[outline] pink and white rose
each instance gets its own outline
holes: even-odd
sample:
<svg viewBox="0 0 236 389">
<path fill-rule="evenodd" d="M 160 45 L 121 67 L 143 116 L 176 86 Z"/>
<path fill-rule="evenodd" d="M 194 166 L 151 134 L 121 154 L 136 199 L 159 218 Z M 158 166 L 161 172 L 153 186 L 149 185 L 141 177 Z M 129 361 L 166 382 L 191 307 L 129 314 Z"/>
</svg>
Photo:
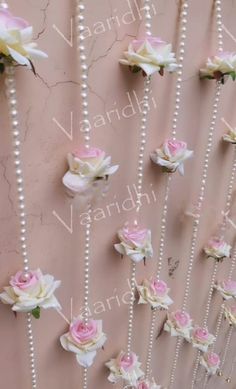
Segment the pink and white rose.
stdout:
<svg viewBox="0 0 236 389">
<path fill-rule="evenodd" d="M 232 305 L 234 306 L 225 306 L 224 309 L 224 315 L 225 317 L 228 321 L 230 325 L 232 325 L 236 327 L 236 305 Z"/>
<path fill-rule="evenodd" d="M 215 337 L 211 334 L 209 332 L 206 328 L 195 326 L 193 329 L 191 336 L 191 342 L 194 348 L 196 348 L 205 353 L 206 352 L 207 352 L 210 345 L 212 345 L 215 340 Z"/>
<path fill-rule="evenodd" d="M 225 258 L 229 258 L 230 256 L 231 246 L 226 243 L 223 239 L 216 237 L 212 237 L 208 242 L 205 248 L 204 247 L 204 251 L 208 257 L 211 257 L 217 260 L 217 261 L 221 261 Z"/>
<path fill-rule="evenodd" d="M 16 64 L 25 65 L 30 68 L 32 68 L 31 60 L 42 58 L 47 58 L 47 54 L 37 49 L 37 44 L 33 40 L 33 27 L 29 25 L 29 23 L 22 18 L 13 16 L 8 10 L 2 9 L 0 11 L 0 62 L 6 64 Z"/>
<path fill-rule="evenodd" d="M 50 308 L 61 309 L 60 305 L 58 301 L 54 295 L 55 290 L 61 285 L 61 281 L 56 281 L 53 276 L 48 274 L 44 275 L 43 274 L 40 269 L 26 272 L 22 271 L 18 271 L 15 275 L 10 278 L 9 286 L 5 287 L 3 292 L 0 295 L 0 300 L 5 304 L 12 305 L 12 310 L 16 312 L 30 312 L 34 313 L 35 308 L 36 309 L 42 308 L 46 309 Z"/>
<path fill-rule="evenodd" d="M 138 383 L 136 387 L 134 388 L 139 389 L 161 389 L 161 386 L 156 384 L 155 381 L 151 381 L 147 379 L 141 379 Z"/>
<path fill-rule="evenodd" d="M 179 140 L 167 139 L 161 147 L 155 150 L 150 156 L 152 161 L 156 164 L 162 167 L 164 171 L 171 173 L 178 171 L 182 175 L 184 175 L 184 162 L 188 159 L 193 155 L 193 151 L 187 149 L 187 143 Z"/>
<path fill-rule="evenodd" d="M 171 336 L 180 336 L 187 340 L 188 341 L 190 341 L 191 337 L 190 333 L 193 328 L 192 324 L 192 320 L 187 312 L 179 310 L 176 311 L 169 314 L 168 315 L 167 321 L 165 322 L 164 329 L 165 331 L 170 332 Z"/>
<path fill-rule="evenodd" d="M 109 368 L 110 372 L 108 379 L 110 382 L 115 384 L 122 380 L 129 385 L 136 387 L 140 378 L 144 376 L 144 372 L 140 368 L 141 364 L 138 360 L 138 356 L 134 353 L 130 353 L 130 355 L 122 351 L 121 351 L 117 357 L 117 358 L 111 360 L 104 365 Z"/>
<path fill-rule="evenodd" d="M 220 360 L 219 355 L 213 352 L 208 352 L 201 356 L 200 363 L 203 367 L 207 370 L 208 374 L 212 375 L 216 374 L 216 373 L 219 368 L 220 364 Z"/>
<path fill-rule="evenodd" d="M 233 144 L 236 144 L 236 128 L 229 129 L 227 133 L 222 136 L 222 139 L 226 142 Z"/>
<path fill-rule="evenodd" d="M 109 176 L 115 173 L 118 169 L 119 165 L 111 166 L 111 157 L 106 157 L 105 152 L 99 148 L 91 147 L 89 148 L 82 148 L 72 153 L 69 153 L 67 159 L 68 159 L 69 169 L 64 176 L 62 181 L 65 186 L 71 193 L 76 194 L 83 194 L 90 191 L 92 186 L 96 183 L 101 180 L 108 179 Z"/>
<path fill-rule="evenodd" d="M 126 225 L 118 231 L 118 236 L 120 240 L 120 243 L 114 245 L 115 249 L 123 256 L 126 255 L 130 257 L 133 261 L 137 263 L 145 259 L 149 258 L 153 256 L 153 251 L 151 241 L 151 231 L 145 228 L 140 227 L 135 225 L 131 226 Z"/>
<path fill-rule="evenodd" d="M 150 304 L 153 309 L 159 308 L 162 309 L 168 309 L 169 307 L 173 302 L 173 301 L 168 295 L 168 294 L 170 290 L 167 285 L 164 281 L 153 278 L 149 280 L 145 279 L 144 279 L 141 285 L 137 285 L 137 289 L 139 294 L 139 299 L 138 303 L 141 304 Z"/>
<path fill-rule="evenodd" d="M 225 281 L 217 282 L 216 281 L 215 288 L 215 289 L 221 293 L 222 297 L 226 300 L 228 300 L 232 298 L 236 298 L 236 281 L 230 280 L 223 280 Z"/>
<path fill-rule="evenodd" d="M 121 64 L 129 66 L 133 72 L 138 72 L 136 71 L 142 70 L 146 76 L 151 76 L 153 73 L 158 72 L 163 75 L 165 70 L 171 73 L 176 71 L 178 68 L 176 61 L 175 55 L 172 51 L 172 45 L 167 43 L 156 37 L 148 37 L 138 40 L 134 40 L 128 45 L 128 50 L 124 52 L 124 58 L 119 61 Z"/>
<path fill-rule="evenodd" d="M 215 79 L 224 83 L 225 77 L 226 76 L 230 75 L 234 81 L 236 77 L 236 53 L 232 52 L 222 52 L 224 53 L 220 53 L 215 56 L 208 58 L 205 68 L 201 69 L 200 72 L 200 77 L 203 78 L 211 79 Z"/>
<path fill-rule="evenodd" d="M 89 319 L 86 324 L 82 316 L 74 319 L 69 328 L 69 331 L 60 337 L 60 342 L 63 348 L 67 351 L 74 353 L 76 357 L 77 362 L 82 366 L 86 368 L 91 366 L 93 363 L 98 350 L 102 348 L 107 338 L 102 329 L 102 321 Z"/>
</svg>

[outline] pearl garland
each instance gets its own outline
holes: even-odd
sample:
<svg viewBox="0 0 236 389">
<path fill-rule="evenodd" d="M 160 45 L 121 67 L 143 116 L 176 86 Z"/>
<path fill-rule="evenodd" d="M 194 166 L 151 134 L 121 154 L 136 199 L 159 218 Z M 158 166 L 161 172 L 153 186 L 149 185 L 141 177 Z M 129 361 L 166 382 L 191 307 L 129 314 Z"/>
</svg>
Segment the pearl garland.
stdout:
<svg viewBox="0 0 236 389">
<path fill-rule="evenodd" d="M 207 144 L 204 161 L 204 165 L 202 175 L 199 195 L 197 204 L 198 214 L 193 222 L 193 226 L 190 252 L 189 263 L 186 280 L 186 284 L 184 296 L 182 309 L 186 311 L 190 289 L 190 284 L 195 256 L 196 250 L 196 245 L 198 236 L 200 220 L 201 217 L 200 212 L 203 204 L 206 187 L 207 180 L 207 176 L 209 164 L 209 159 L 212 149 L 213 141 L 213 137 L 215 130 L 218 110 L 219 106 L 221 90 L 221 84 L 218 82 L 216 82 L 215 94 L 213 103 L 213 107 L 210 126 L 209 131 Z M 217 31 L 218 43 L 218 51 L 223 52 L 222 20 L 221 11 L 221 0 L 215 0 L 216 8 Z M 176 348 L 171 374 L 170 383 L 171 383 L 170 388 L 173 385 L 175 377 L 175 372 L 177 367 L 177 363 L 181 349 L 182 339 L 178 338 Z M 217 265 L 215 263 L 211 283 L 209 297 L 207 305 L 207 311 L 206 316 L 208 318 L 212 292 L 215 280 L 214 280 L 217 270 Z M 193 373 L 194 377 L 192 383 L 192 389 L 193 387 L 198 367 L 195 366 Z M 198 352 L 197 359 L 197 366 L 200 360 L 200 355 Z"/>
<path fill-rule="evenodd" d="M 180 36 L 178 65 L 175 96 L 175 103 L 173 115 L 171 136 L 175 141 L 177 130 L 176 132 L 180 108 L 181 99 L 180 101 L 182 83 L 183 66 L 185 50 L 186 32 L 187 19 L 188 11 L 188 2 L 184 1 L 182 5 L 180 16 Z M 164 250 L 166 233 L 167 217 L 169 197 L 170 187 L 172 176 L 171 174 L 168 174 L 165 186 L 164 203 L 161 217 L 160 236 L 159 248 L 158 257 L 157 274 L 157 278 L 160 279 L 164 256 Z M 152 353 L 154 338 L 154 330 L 156 318 L 156 310 L 153 310 L 151 316 L 151 321 L 149 335 L 148 349 L 147 353 L 146 370 L 146 377 L 148 378 L 150 374 L 150 367 L 151 363 Z"/>
<path fill-rule="evenodd" d="M 29 261 L 27 249 L 27 223 L 25 209 L 24 183 L 21 159 L 21 153 L 20 128 L 18 116 L 17 101 L 17 95 L 15 77 L 15 70 L 14 66 L 7 66 L 5 70 L 6 74 L 5 84 L 10 116 L 13 141 L 13 151 L 16 179 L 18 198 L 19 219 L 20 225 L 20 231 L 21 253 L 23 260 L 23 267 L 26 278 L 29 271 Z M 31 313 L 26 313 L 26 323 L 30 357 L 31 381 L 32 389 L 37 389 L 37 381 L 35 359 L 35 354 L 32 324 L 32 318 Z M 7 9 L 7 5 L 5 2 L 3 9 Z"/>
</svg>

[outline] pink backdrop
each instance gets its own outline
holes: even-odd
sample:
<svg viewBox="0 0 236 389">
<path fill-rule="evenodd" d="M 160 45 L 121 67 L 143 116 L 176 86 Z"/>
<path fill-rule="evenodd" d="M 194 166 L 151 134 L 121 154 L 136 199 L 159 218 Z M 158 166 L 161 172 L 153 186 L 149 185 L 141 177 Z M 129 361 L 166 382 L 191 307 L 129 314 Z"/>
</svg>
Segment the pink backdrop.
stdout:
<svg viewBox="0 0 236 389">
<path fill-rule="evenodd" d="M 73 209 L 71 221 L 70 201 L 64 193 L 60 180 L 66 169 L 66 154 L 81 141 L 79 105 L 79 79 L 77 68 L 73 0 L 9 0 L 12 12 L 29 20 L 35 26 L 35 37 L 43 50 L 49 54 L 49 59 L 36 64 L 38 77 L 23 69 L 17 71 L 18 90 L 24 159 L 24 169 L 29 230 L 29 249 L 32 268 L 38 267 L 62 280 L 62 286 L 57 293 L 66 316 L 70 316 L 70 300 L 73 296 L 75 314 L 79 313 L 82 302 L 83 260 L 82 250 L 84 238 L 80 215 Z M 111 387 L 106 378 L 107 373 L 102 364 L 126 346 L 127 332 L 127 297 L 130 262 L 119 258 L 113 248 L 117 229 L 126 221 L 132 219 L 130 192 L 135 199 L 134 187 L 137 157 L 137 141 L 139 126 L 139 109 L 143 80 L 139 75 L 132 76 L 117 63 L 131 38 L 140 34 L 142 12 L 138 13 L 134 0 L 87 0 L 87 23 L 90 33 L 86 40 L 90 66 L 89 73 L 91 120 L 93 144 L 105 149 L 120 166 L 118 173 L 112 177 L 109 195 L 98 205 L 94 215 L 92 252 L 91 309 L 95 318 L 102 318 L 109 338 L 90 373 L 89 387 L 107 389 Z M 208 55 L 214 53 L 216 31 L 212 0 L 191 0 L 190 4 L 181 111 L 178 130 L 178 137 L 188 142 L 190 149 L 195 149 L 195 158 L 187 162 L 184 179 L 177 174 L 172 181 L 164 265 L 162 277 L 169 283 L 176 310 L 182 303 L 189 253 L 192 220 L 184 217 L 184 213 L 197 199 L 212 105 L 214 82 L 199 82 L 198 70 Z M 198 245 L 198 256 L 194 264 L 189 311 L 197 323 L 201 323 L 204 315 L 213 262 L 204 260 L 201 254 L 203 243 L 216 231 L 226 199 L 226 191 L 232 165 L 233 147 L 220 142 L 226 126 L 219 120 L 223 116 L 232 126 L 236 126 L 235 103 L 235 84 L 228 82 L 224 87 L 223 96 L 210 164 L 208 181 Z M 163 201 L 164 176 L 149 161 L 148 153 L 161 144 L 170 131 L 175 77 L 167 74 L 163 79 L 156 75 L 152 79 L 153 96 L 145 165 L 145 181 L 142 213 L 143 223 L 152 228 L 154 249 L 157 253 L 159 239 L 160 213 Z M 0 182 L 1 188 L 0 223 L 0 285 L 5 286 L 9 277 L 22 265 L 19 252 L 16 198 L 11 150 L 11 140 L 3 84 L 1 80 L 0 98 L 1 102 Z M 81 370 L 72 354 L 63 352 L 57 340 L 67 327 L 57 312 L 44 310 L 40 321 L 34 321 L 39 388 L 64 389 L 81 388 Z M 1 387 L 9 389 L 30 388 L 24 317 L 20 315 L 16 319 L 8 306 L 0 305 L 0 345 Z M 153 0 L 153 33 L 176 45 L 179 22 L 178 0 Z M 154 375 L 162 385 L 167 385 L 173 360 L 176 341 L 164 332 L 154 345 L 153 366 Z M 135 307 L 134 341 L 132 346 L 144 363 L 147 349 L 147 332 L 150 316 L 148 306 Z M 188 345 L 184 345 L 178 365 L 175 388 L 189 388 L 196 352 Z M 223 0 L 223 14 L 225 27 L 236 36 L 236 1 Z M 209 329 L 214 331 L 221 299 L 215 294 L 211 310 Z M 145 275 L 151 275 L 156 266 L 155 258 L 145 267 L 140 263 L 137 278 L 139 282 Z M 222 353 L 228 326 L 224 323 L 215 349 Z M 236 51 L 236 42 L 224 31 L 225 50 Z M 224 388 L 227 383 L 221 377 L 212 378 L 209 388 Z M 226 261 L 219 268 L 218 280 L 228 275 L 230 263 Z M 223 372 L 228 376 L 234 351 L 232 346 Z M 156 328 L 160 328 L 165 314 L 160 314 Z M 236 387 L 236 377 L 234 373 L 234 381 L 226 386 L 232 389 Z M 233 231 L 229 230 L 226 237 L 233 243 Z M 72 234 L 67 230 L 70 226 L 73 230 Z M 202 388 L 201 380 L 196 387 Z M 172 267 L 177 267 L 171 276 Z M 60 222 L 59 217 L 67 226 Z"/>
</svg>

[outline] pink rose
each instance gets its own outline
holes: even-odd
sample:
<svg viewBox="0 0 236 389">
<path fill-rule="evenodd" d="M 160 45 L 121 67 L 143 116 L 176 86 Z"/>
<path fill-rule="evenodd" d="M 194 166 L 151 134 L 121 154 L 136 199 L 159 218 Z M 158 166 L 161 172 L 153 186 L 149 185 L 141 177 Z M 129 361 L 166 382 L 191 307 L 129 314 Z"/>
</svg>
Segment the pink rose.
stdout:
<svg viewBox="0 0 236 389">
<path fill-rule="evenodd" d="M 137 389 L 149 389 L 148 385 L 144 382 L 140 382 L 137 387 Z"/>
<path fill-rule="evenodd" d="M 135 366 L 137 362 L 137 358 L 136 354 L 132 353 L 131 353 L 129 357 L 127 354 L 122 355 L 120 359 L 120 367 L 124 369 L 126 372 L 130 370 Z"/>
<path fill-rule="evenodd" d="M 89 320 L 88 324 L 86 325 L 81 319 L 77 319 L 79 320 L 73 322 L 70 327 L 70 333 L 72 337 L 77 343 L 81 343 L 82 344 L 87 342 L 96 337 L 97 333 L 97 322 L 93 320 Z"/>
<path fill-rule="evenodd" d="M 197 327 L 198 328 L 194 329 L 193 334 L 194 338 L 200 341 L 201 342 L 207 341 L 209 336 L 209 334 L 208 330 L 203 328 Z"/>
<path fill-rule="evenodd" d="M 163 281 L 155 279 L 154 279 L 151 284 L 151 286 L 154 292 L 156 292 L 157 295 L 163 297 L 161 296 L 165 296 L 167 294 L 168 290 L 167 284 Z"/>
<path fill-rule="evenodd" d="M 182 141 L 174 140 L 172 140 L 171 139 L 164 142 L 163 146 L 165 150 L 167 155 L 169 154 L 170 156 L 175 157 L 180 153 L 184 153 L 187 148 L 187 146 L 186 142 Z"/>
<path fill-rule="evenodd" d="M 75 151 L 73 153 L 74 156 L 80 159 L 91 159 L 96 158 L 94 159 L 101 158 L 103 159 L 105 156 L 105 152 L 102 150 L 98 148 L 92 147 L 88 148 L 82 148 Z"/>
<path fill-rule="evenodd" d="M 10 282 L 9 283 L 12 287 L 16 287 L 22 290 L 23 290 L 35 285 L 39 280 L 39 279 L 38 275 L 36 271 L 31 271 L 27 273 L 22 271 L 18 271 L 15 275 L 10 278 Z"/>
<path fill-rule="evenodd" d="M 209 365 L 209 366 L 214 367 L 218 367 L 220 363 L 220 359 L 218 355 L 217 354 L 213 352 L 208 352 L 210 353 L 207 353 L 206 359 Z"/>
<path fill-rule="evenodd" d="M 19 17 L 15 17 L 7 10 L 0 10 L 0 26 L 4 26 L 3 27 L 8 30 L 12 30 L 17 29 L 22 30 L 28 27 L 29 27 L 29 23 L 25 20 Z"/>
<path fill-rule="evenodd" d="M 134 245 L 139 246 L 143 244 L 146 240 L 148 236 L 148 229 L 141 229 L 137 227 L 130 228 L 126 227 L 123 230 L 123 235 L 126 241 L 128 242 L 132 242 Z"/>
<path fill-rule="evenodd" d="M 187 312 L 178 310 L 173 315 L 174 320 L 175 320 L 177 325 L 182 328 L 188 327 L 191 323 L 191 319 L 189 314 Z"/>
<path fill-rule="evenodd" d="M 228 281 L 223 281 L 223 284 L 222 282 L 225 291 L 228 292 L 233 293 L 231 294 L 236 293 L 236 281 L 230 280 L 226 280 Z"/>
</svg>

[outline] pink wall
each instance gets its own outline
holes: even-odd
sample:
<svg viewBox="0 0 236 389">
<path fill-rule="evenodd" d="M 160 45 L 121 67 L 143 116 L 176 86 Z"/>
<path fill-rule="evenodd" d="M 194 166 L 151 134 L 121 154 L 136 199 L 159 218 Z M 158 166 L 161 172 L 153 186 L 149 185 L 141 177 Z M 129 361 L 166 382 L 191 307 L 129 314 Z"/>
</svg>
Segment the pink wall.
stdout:
<svg viewBox="0 0 236 389">
<path fill-rule="evenodd" d="M 53 214 L 54 210 L 69 226 L 70 222 L 70 201 L 64 193 L 61 178 L 66 168 L 66 154 L 80 142 L 79 86 L 76 59 L 75 41 L 70 31 L 71 23 L 75 32 L 73 21 L 74 3 L 66 0 L 9 0 L 12 12 L 29 20 L 35 27 L 35 36 L 43 50 L 49 54 L 49 59 L 36 64 L 39 78 L 24 70 L 17 70 L 18 91 L 20 107 L 29 229 L 29 249 L 32 268 L 39 267 L 62 280 L 62 286 L 57 294 L 61 302 L 65 315 L 70 316 L 70 297 L 74 298 L 74 313 L 78 313 L 82 302 L 82 266 L 83 229 L 80 223 L 80 215 L 73 211 L 73 234 L 69 233 Z M 132 219 L 132 213 L 124 210 L 119 213 L 115 201 L 121 207 L 135 181 L 139 116 L 136 96 L 141 99 L 143 78 L 131 75 L 117 63 L 132 36 L 136 37 L 140 29 L 140 20 L 133 0 L 129 0 L 135 15 L 134 21 L 128 13 L 128 0 L 101 0 L 97 1 L 87 0 L 87 12 L 91 35 L 86 41 L 90 64 L 89 78 L 91 105 L 91 125 L 96 126 L 92 132 L 93 144 L 102 147 L 120 167 L 118 173 L 112 177 L 109 195 L 98 206 L 106 213 L 103 220 L 95 221 L 93 226 L 91 308 L 104 305 L 105 312 L 93 316 L 104 320 L 105 330 L 109 337 L 105 351 L 101 351 L 90 374 L 90 388 L 107 389 L 111 387 L 106 378 L 107 373 L 102 364 L 127 344 L 127 306 L 122 301 L 123 294 L 128 291 L 129 260 L 121 261 L 112 247 L 117 229 L 127 220 Z M 185 210 L 197 199 L 203 158 L 210 118 L 214 86 L 214 82 L 199 82 L 198 70 L 208 55 L 214 53 L 216 30 L 213 17 L 212 0 L 191 0 L 189 10 L 189 18 L 181 112 L 178 133 L 195 151 L 195 158 L 187 162 L 185 178 L 176 175 L 172 181 L 164 266 L 162 277 L 169 283 L 176 310 L 182 301 L 188 261 L 192 220 L 183 217 Z M 226 127 L 219 120 L 214 140 L 198 247 L 198 257 L 195 262 L 191 290 L 191 304 L 189 310 L 195 321 L 200 323 L 204 315 L 213 262 L 204 260 L 200 253 L 204 243 L 217 228 L 226 199 L 226 191 L 232 163 L 233 147 L 222 144 L 221 139 Z M 143 222 L 152 229 L 154 250 L 158 252 L 160 213 L 163 202 L 164 176 L 150 164 L 148 154 L 166 138 L 171 124 L 175 76 L 168 75 L 164 78 L 154 75 L 152 82 L 153 108 L 151 113 L 145 167 L 145 191 L 149 196 L 150 204 L 145 204 L 142 209 Z M 22 264 L 19 251 L 14 179 L 11 151 L 11 142 L 3 84 L 0 90 L 1 107 L 0 178 L 1 195 L 0 210 L 0 286 L 6 285 L 9 277 Z M 65 322 L 52 310 L 43 312 L 41 320 L 34 323 L 36 346 L 39 388 L 64 389 L 81 388 L 81 370 L 72 355 L 62 351 L 57 338 L 65 329 Z M 8 307 L 0 304 L 0 344 L 1 388 L 30 388 L 24 318 L 20 314 L 16 319 Z M 153 0 L 156 12 L 153 22 L 154 34 L 176 45 L 178 26 L 178 0 Z M 167 386 L 170 373 L 176 341 L 164 333 L 154 345 L 153 371 L 161 384 Z M 145 362 L 147 346 L 147 331 L 150 315 L 149 307 L 135 307 L 135 324 L 134 349 Z M 196 352 L 187 344 L 183 350 L 177 372 L 176 388 L 189 388 Z M 236 126 L 235 101 L 235 84 L 228 82 L 224 88 L 219 118 L 224 117 L 232 126 Z M 224 23 L 228 30 L 236 36 L 236 1 L 223 0 Z M 214 331 L 221 300 L 214 294 L 209 330 Z M 145 268 L 140 263 L 137 280 L 155 271 L 155 257 Z M 224 322 L 216 348 L 221 352 L 227 335 L 227 326 Z M 236 51 L 236 42 L 224 33 L 225 50 Z M 225 388 L 227 383 L 221 378 L 212 378 L 209 388 Z M 230 264 L 226 261 L 220 267 L 219 280 L 227 275 Z M 233 356 L 232 347 L 224 370 L 227 377 Z M 72 125 L 73 133 L 72 141 L 60 129 L 56 121 L 69 133 Z M 180 263 L 171 278 L 168 274 L 174 262 Z M 233 231 L 228 230 L 227 237 L 232 243 Z M 156 327 L 161 325 L 165 314 L 161 314 Z M 235 389 L 236 377 L 234 373 L 234 382 L 226 386 Z M 113 26 L 110 19 L 112 15 L 117 16 Z M 101 31 L 93 27 L 99 20 Z M 128 108 L 130 95 L 133 107 Z"/>
</svg>

